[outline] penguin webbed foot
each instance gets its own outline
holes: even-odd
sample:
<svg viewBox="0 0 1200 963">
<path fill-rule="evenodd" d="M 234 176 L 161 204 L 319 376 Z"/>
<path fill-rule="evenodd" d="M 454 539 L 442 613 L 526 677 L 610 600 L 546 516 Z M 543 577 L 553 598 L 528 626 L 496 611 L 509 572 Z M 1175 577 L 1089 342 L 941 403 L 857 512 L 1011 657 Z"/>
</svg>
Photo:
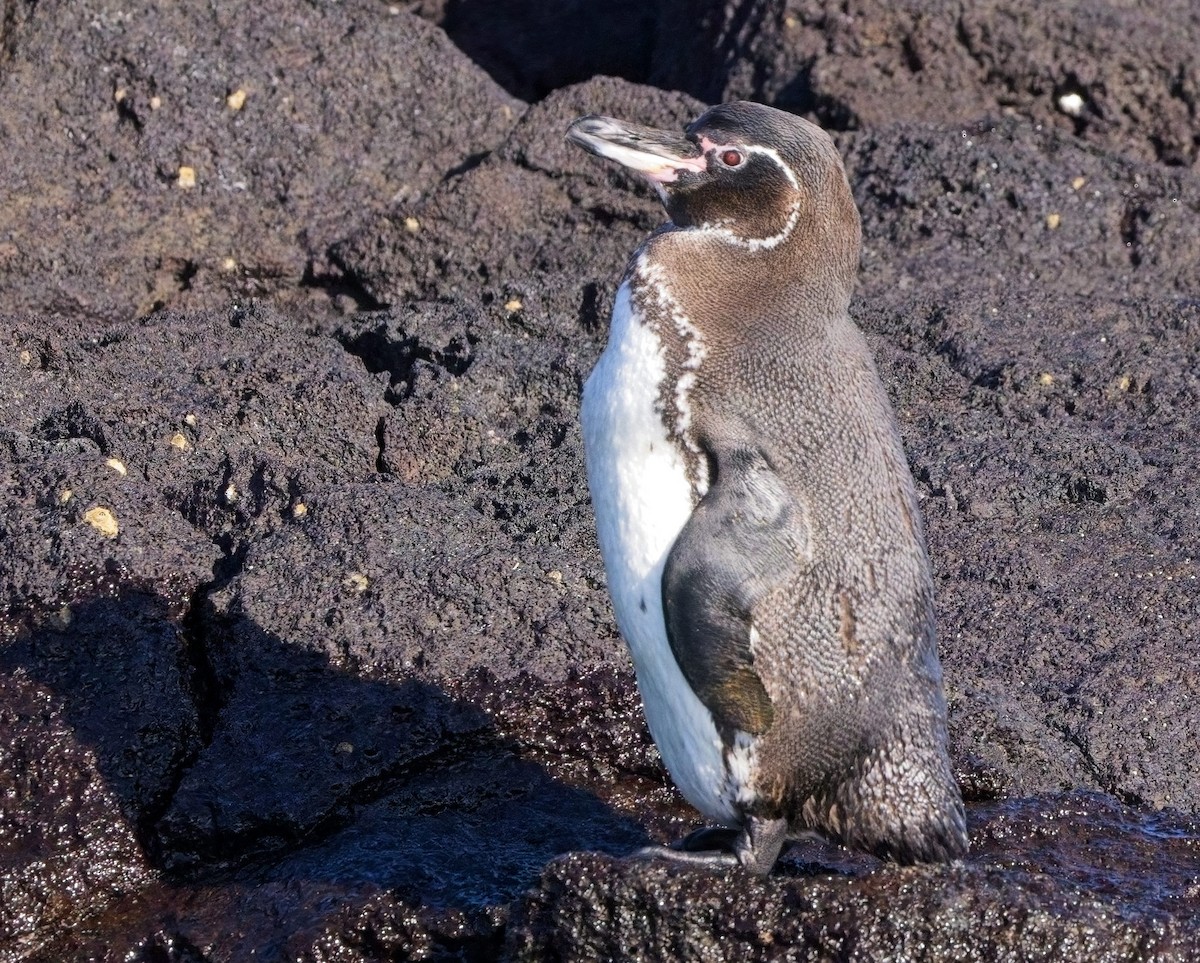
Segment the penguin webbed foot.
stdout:
<svg viewBox="0 0 1200 963">
<path fill-rule="evenodd" d="M 741 830 L 724 827 L 702 827 L 695 830 L 682 839 L 671 843 L 669 848 L 676 851 L 697 852 L 719 850 L 734 853 L 737 839 L 741 834 Z"/>
<path fill-rule="evenodd" d="M 788 824 L 786 819 L 769 820 L 750 816 L 741 830 L 718 827 L 708 827 L 697 830 L 669 847 L 646 847 L 633 854 L 640 858 L 656 859 L 663 858 L 677 862 L 723 868 L 738 866 L 755 875 L 768 875 L 775 864 L 788 837 Z"/>
<path fill-rule="evenodd" d="M 631 854 L 634 858 L 650 860 L 664 859 L 674 862 L 724 869 L 739 866 L 738 857 L 731 851 L 714 849 L 710 850 L 689 850 L 679 849 L 673 846 L 646 846 Z"/>
</svg>

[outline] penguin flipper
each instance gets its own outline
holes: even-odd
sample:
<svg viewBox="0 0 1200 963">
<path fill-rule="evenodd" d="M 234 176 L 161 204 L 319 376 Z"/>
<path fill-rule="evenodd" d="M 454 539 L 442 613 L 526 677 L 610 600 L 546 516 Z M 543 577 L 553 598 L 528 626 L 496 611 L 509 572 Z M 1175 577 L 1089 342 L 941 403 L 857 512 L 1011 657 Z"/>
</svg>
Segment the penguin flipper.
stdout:
<svg viewBox="0 0 1200 963">
<path fill-rule="evenodd" d="M 790 580 L 808 546 L 806 514 L 760 451 L 736 450 L 717 458 L 715 477 L 677 538 L 666 560 L 662 582 L 663 606 L 669 644 L 685 678 L 719 725 L 758 736 L 767 731 L 774 720 L 774 706 L 754 666 L 752 613 L 758 600 L 776 586 Z"/>
</svg>

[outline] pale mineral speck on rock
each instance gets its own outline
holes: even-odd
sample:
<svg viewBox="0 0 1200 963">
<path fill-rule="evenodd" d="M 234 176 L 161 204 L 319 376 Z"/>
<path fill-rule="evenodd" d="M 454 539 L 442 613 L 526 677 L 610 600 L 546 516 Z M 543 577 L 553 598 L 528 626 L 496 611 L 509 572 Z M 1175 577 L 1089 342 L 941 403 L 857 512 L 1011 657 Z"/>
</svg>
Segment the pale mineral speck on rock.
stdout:
<svg viewBox="0 0 1200 963">
<path fill-rule="evenodd" d="M 1077 117 L 1082 114 L 1085 104 L 1083 97 L 1079 93 L 1073 92 L 1069 92 L 1058 97 L 1057 104 L 1061 112 L 1073 117 Z"/>
<path fill-rule="evenodd" d="M 119 532 L 119 526 L 115 515 L 108 507 L 96 506 L 87 510 L 83 516 L 84 521 L 103 535 L 110 538 L 115 537 Z"/>
</svg>

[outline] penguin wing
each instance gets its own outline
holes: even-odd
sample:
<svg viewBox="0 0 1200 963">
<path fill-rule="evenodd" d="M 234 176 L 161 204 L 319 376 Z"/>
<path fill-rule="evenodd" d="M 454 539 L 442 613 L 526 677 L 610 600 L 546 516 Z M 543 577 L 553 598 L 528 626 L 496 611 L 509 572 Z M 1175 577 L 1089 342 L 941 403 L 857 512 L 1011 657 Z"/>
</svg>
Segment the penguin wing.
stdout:
<svg viewBox="0 0 1200 963">
<path fill-rule="evenodd" d="M 809 539 L 805 507 L 794 498 L 761 452 L 741 450 L 718 457 L 716 477 L 675 541 L 666 561 L 662 580 L 663 606 L 669 643 L 684 676 L 719 725 L 758 735 L 770 728 L 774 717 L 773 704 L 754 666 L 752 613 L 757 602 L 775 587 L 791 580 L 808 550 Z"/>
</svg>

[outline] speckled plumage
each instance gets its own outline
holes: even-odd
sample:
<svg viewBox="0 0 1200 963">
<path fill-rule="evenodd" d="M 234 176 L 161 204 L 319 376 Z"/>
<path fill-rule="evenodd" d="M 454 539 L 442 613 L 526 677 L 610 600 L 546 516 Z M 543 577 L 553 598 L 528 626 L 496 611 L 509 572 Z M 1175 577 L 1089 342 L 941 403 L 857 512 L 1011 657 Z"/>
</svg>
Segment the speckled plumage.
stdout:
<svg viewBox="0 0 1200 963">
<path fill-rule="evenodd" d="M 634 655 L 652 733 L 684 795 L 709 818 L 741 829 L 732 851 L 752 871 L 769 871 L 785 835 L 813 829 L 855 846 L 907 862 L 953 858 L 967 849 L 963 807 L 947 759 L 945 706 L 935 638 L 931 580 L 915 491 L 888 401 L 863 337 L 847 314 L 860 246 L 859 220 L 837 150 L 820 128 L 771 108 L 733 103 L 713 108 L 688 127 L 686 139 L 597 117 L 578 120 L 568 136 L 588 149 L 639 170 L 657 186 L 672 220 L 636 252 L 621 289 L 609 346 L 585 388 L 583 417 L 590 483 L 618 621 Z"/>
</svg>

